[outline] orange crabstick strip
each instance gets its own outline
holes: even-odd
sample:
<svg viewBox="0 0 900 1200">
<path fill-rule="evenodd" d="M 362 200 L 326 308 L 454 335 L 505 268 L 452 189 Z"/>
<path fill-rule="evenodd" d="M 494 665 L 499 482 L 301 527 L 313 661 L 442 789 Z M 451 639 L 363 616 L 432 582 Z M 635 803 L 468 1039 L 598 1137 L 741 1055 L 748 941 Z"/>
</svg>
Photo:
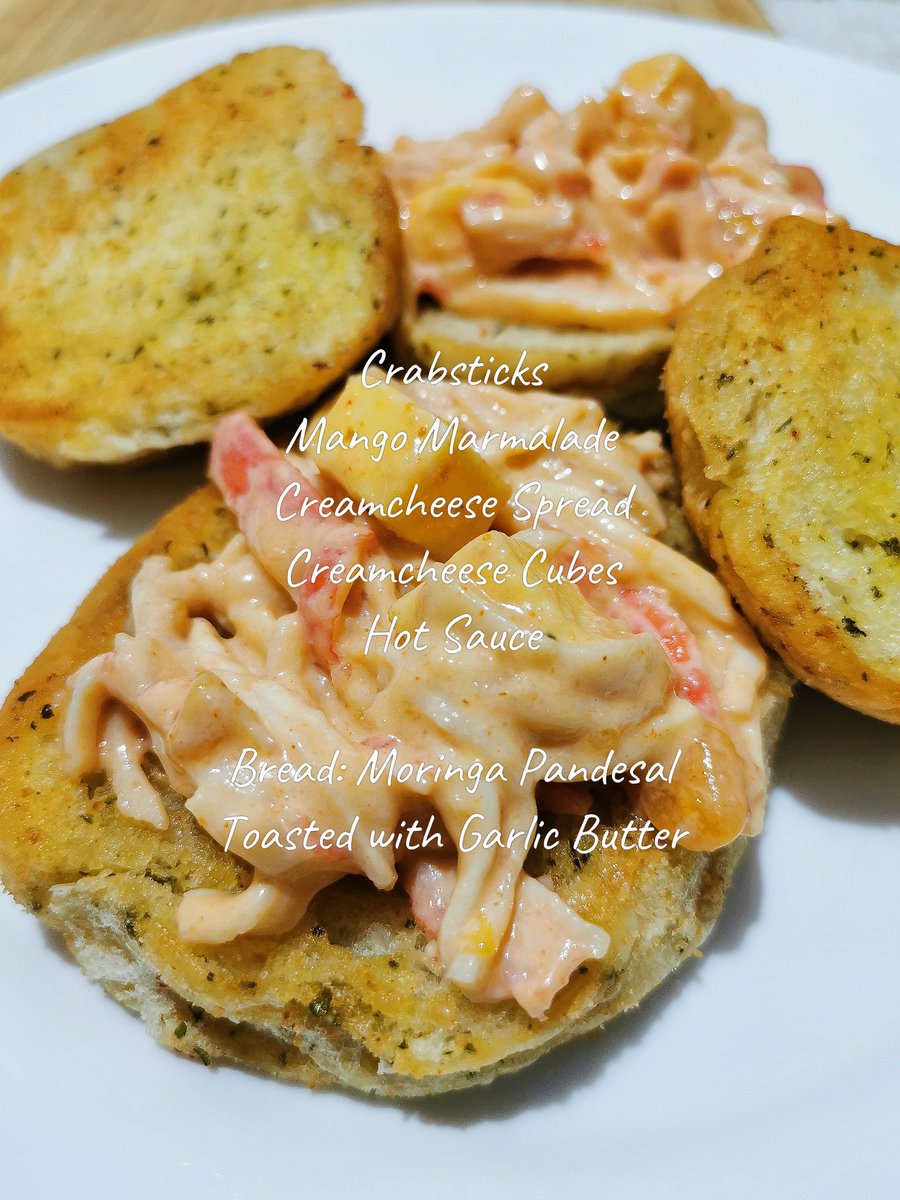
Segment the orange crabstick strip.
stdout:
<svg viewBox="0 0 900 1200">
<path fill-rule="evenodd" d="M 310 566 L 331 567 L 341 562 L 347 568 L 362 561 L 376 539 L 370 526 L 319 512 L 320 494 L 249 416 L 237 413 L 219 421 L 212 440 L 209 471 L 253 551 L 273 578 L 287 588 L 299 607 L 315 657 L 325 667 L 334 662 L 334 630 L 352 584 L 332 582 L 332 573 L 323 570 L 314 581 L 295 587 L 289 585 L 290 568 L 299 550 L 308 549 Z"/>
</svg>

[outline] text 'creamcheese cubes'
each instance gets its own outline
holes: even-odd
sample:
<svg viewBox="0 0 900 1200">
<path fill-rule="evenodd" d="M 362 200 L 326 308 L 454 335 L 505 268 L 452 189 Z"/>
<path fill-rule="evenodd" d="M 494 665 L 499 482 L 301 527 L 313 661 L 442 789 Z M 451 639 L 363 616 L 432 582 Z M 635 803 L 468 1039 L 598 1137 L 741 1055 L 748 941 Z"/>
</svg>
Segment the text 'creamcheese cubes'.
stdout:
<svg viewBox="0 0 900 1200">
<path fill-rule="evenodd" d="M 453 438 L 441 438 L 449 430 L 446 423 L 410 399 L 404 392 L 382 381 L 364 387 L 360 376 L 349 379 L 343 392 L 325 411 L 327 433 L 324 444 L 337 432 L 341 444 L 315 453 L 319 468 L 343 487 L 352 497 L 379 505 L 378 520 L 395 534 L 431 551 L 438 559 L 446 559 L 489 528 L 497 508 L 509 494 L 498 474 L 472 448 L 453 448 Z M 388 444 L 380 457 L 373 449 L 386 434 Z M 402 447 L 391 449 L 391 438 L 406 434 Z M 485 514 L 483 501 L 494 500 L 494 512 Z"/>
<path fill-rule="evenodd" d="M 474 627 L 485 628 L 501 625 L 539 631 L 556 642 L 579 641 L 608 626 L 608 621 L 594 610 L 576 586 L 566 582 L 551 582 L 537 546 L 525 540 L 492 531 L 470 542 L 451 558 L 457 569 L 455 582 L 424 581 L 394 602 L 390 611 L 401 629 L 412 630 L 424 620 L 431 628 L 440 628 L 460 613 L 469 613 Z"/>
</svg>

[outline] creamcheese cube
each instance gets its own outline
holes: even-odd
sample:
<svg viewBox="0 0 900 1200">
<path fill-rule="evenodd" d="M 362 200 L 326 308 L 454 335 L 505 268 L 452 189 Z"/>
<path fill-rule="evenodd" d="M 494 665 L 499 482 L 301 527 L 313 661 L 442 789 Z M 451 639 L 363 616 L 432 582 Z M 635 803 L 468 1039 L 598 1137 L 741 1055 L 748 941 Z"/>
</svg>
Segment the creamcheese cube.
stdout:
<svg viewBox="0 0 900 1200">
<path fill-rule="evenodd" d="M 344 390 L 325 412 L 326 432 L 322 450 L 315 455 L 320 470 L 341 485 L 353 498 L 381 505 L 385 510 L 394 501 L 394 512 L 379 514 L 376 518 L 395 534 L 429 551 L 444 561 L 490 527 L 497 509 L 509 493 L 496 471 L 472 448 L 453 448 L 451 438 L 441 441 L 448 424 L 410 399 L 403 391 L 382 381 L 364 387 L 360 375 L 349 379 Z M 435 503 L 455 498 L 470 502 L 471 516 L 462 504 L 452 516 L 444 504 L 438 512 Z M 334 433 L 342 434 L 342 443 L 328 450 L 325 444 Z M 485 515 L 481 501 L 495 500 L 495 512 Z M 395 450 L 389 443 L 397 435 L 405 435 L 405 443 Z M 377 449 L 379 436 L 388 438 L 383 453 Z M 430 435 L 435 424 L 437 449 Z M 361 440 L 350 446 L 354 433 Z"/>
<path fill-rule="evenodd" d="M 468 543 L 450 560 L 457 569 L 452 583 L 425 581 L 402 596 L 390 607 L 400 629 L 413 631 L 423 620 L 433 628 L 439 628 L 461 612 L 469 612 L 478 627 L 496 624 L 498 616 L 504 622 L 511 621 L 521 629 L 536 630 L 559 642 L 577 641 L 608 623 L 595 611 L 574 584 L 548 577 L 548 563 L 535 556 L 540 547 L 522 538 L 509 536 L 497 531 L 491 531 Z M 507 569 L 501 580 L 495 568 L 502 565 Z M 470 567 L 468 582 L 461 569 Z M 552 544 L 546 558 L 552 559 Z"/>
</svg>

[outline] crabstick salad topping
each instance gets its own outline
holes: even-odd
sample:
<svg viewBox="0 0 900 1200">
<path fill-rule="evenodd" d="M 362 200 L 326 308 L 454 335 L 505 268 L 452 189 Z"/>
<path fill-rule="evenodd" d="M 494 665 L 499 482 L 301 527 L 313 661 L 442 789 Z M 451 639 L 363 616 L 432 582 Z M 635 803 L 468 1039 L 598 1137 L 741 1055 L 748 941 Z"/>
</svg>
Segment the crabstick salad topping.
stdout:
<svg viewBox="0 0 900 1200">
<path fill-rule="evenodd" d="M 722 89 L 712 89 L 682 57 L 669 54 L 632 65 L 602 100 L 585 99 L 569 112 L 558 112 L 535 87 L 520 87 L 483 128 L 441 141 L 418 142 L 402 137 L 386 159 L 386 169 L 399 201 L 409 277 L 407 302 L 414 308 L 423 297 L 457 314 L 542 326 L 620 330 L 667 326 L 702 285 L 751 253 L 768 223 L 787 214 L 829 221 L 821 184 L 811 168 L 781 165 L 768 148 L 766 123 L 761 113 Z"/>
<path fill-rule="evenodd" d="M 588 400 L 550 394 L 520 395 L 487 386 L 363 384 L 357 376 L 325 413 L 328 430 L 406 432 L 408 443 L 376 464 L 363 440 L 344 437 L 286 455 L 245 415 L 224 417 L 213 436 L 210 470 L 238 529 L 217 555 L 180 570 L 166 555 L 147 558 L 133 580 L 129 627 L 70 679 L 64 739 L 71 774 L 107 773 L 123 815 L 165 830 L 167 805 L 144 768 L 152 754 L 198 824 L 253 868 L 253 884 L 237 895 L 198 888 L 182 897 L 178 929 L 188 942 L 223 943 L 246 934 L 275 935 L 292 930 L 317 892 L 349 873 L 364 876 L 378 889 L 405 888 L 415 919 L 431 940 L 434 969 L 477 1001 L 513 1000 L 539 1018 L 579 964 L 606 954 L 610 938 L 524 869 L 531 835 L 547 796 L 560 812 L 586 812 L 592 796 L 578 773 L 615 757 L 634 815 L 657 828 L 679 828 L 685 849 L 712 850 L 760 827 L 764 794 L 759 705 L 766 659 L 715 577 L 658 539 L 667 522 L 660 496 L 669 482 L 667 458 L 656 433 L 599 435 L 599 408 Z M 492 499 L 491 509 L 435 518 L 413 505 L 391 515 L 390 499 L 406 498 L 416 495 Z M 405 848 L 396 833 L 415 817 L 441 830 L 444 850 Z M 423 442 L 434 422 L 472 436 L 465 449 Z M 288 837 L 312 826 L 354 834 L 325 840 Z M 236 824 L 279 834 L 234 844 Z M 332 769 L 305 773 L 278 769 L 300 761 L 330 763 Z M 498 831 L 496 837 L 470 838 L 475 826 Z M 573 438 L 553 437 L 561 422 Z"/>
</svg>

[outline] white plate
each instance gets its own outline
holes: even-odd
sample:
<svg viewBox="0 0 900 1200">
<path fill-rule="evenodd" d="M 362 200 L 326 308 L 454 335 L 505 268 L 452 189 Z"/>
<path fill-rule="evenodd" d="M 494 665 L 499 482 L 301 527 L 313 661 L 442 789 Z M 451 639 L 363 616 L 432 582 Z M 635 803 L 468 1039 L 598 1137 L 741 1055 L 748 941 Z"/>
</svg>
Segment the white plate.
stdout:
<svg viewBox="0 0 900 1200">
<path fill-rule="evenodd" d="M 163 1052 L 46 940 L 37 922 L 0 899 L 3 975 L 0 991 L 0 1149 L 6 1195 L 20 1197 L 276 1198 L 320 1192 L 337 1197 L 545 1197 L 559 1195 L 714 1200 L 897 1196 L 893 1149 L 900 1110 L 897 921 L 900 910 L 900 736 L 808 693 L 800 695 L 784 737 L 766 831 L 743 867 L 707 953 L 602 1037 L 572 1045 L 497 1086 L 431 1103 L 388 1105 L 294 1089 L 232 1070 L 208 1071 Z M 900 169 L 895 124 L 900 107 L 900 78 L 728 29 L 570 7 L 457 6 L 327 11 L 241 23 L 146 43 L 26 84 L 0 96 L 0 166 L 3 170 L 52 141 L 149 100 L 165 88 L 237 51 L 282 42 L 325 48 L 367 103 L 369 137 L 384 146 L 398 133 L 443 134 L 482 120 L 514 84 L 533 80 L 562 105 L 603 90 L 629 61 L 668 49 L 683 52 L 710 78 L 765 109 L 777 153 L 820 170 L 833 205 L 865 229 L 898 240 Z M 201 474 L 200 456 L 120 475 L 61 474 L 0 450 L 3 559 L 8 571 L 0 605 L 3 639 L 0 678 L 10 684 L 110 561 Z"/>
</svg>

